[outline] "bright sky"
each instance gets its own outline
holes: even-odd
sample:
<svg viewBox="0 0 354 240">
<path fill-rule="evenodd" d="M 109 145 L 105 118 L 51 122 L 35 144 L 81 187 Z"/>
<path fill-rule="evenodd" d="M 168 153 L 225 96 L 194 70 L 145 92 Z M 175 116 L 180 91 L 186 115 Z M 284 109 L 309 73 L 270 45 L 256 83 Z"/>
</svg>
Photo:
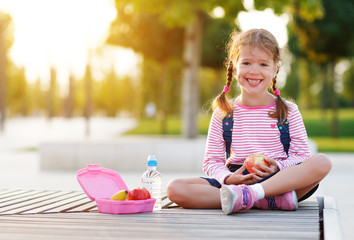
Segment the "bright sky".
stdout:
<svg viewBox="0 0 354 240">
<path fill-rule="evenodd" d="M 286 23 L 287 25 L 289 19 L 286 14 L 279 16 L 274 15 L 273 9 L 267 9 L 263 11 L 258 11 L 252 10 L 248 12 L 240 12 L 238 16 L 238 22 L 242 30 L 247 30 L 253 28 L 263 28 L 271 32 L 276 38 L 280 46 L 284 47 L 288 41 L 287 34 Z"/>
<path fill-rule="evenodd" d="M 0 11 L 10 14 L 13 20 L 14 30 L 14 43 L 10 51 L 10 56 L 17 65 L 25 67 L 27 77 L 29 81 L 34 81 L 40 78 L 45 81 L 50 75 L 50 66 L 54 66 L 57 70 L 57 79 L 62 84 L 67 84 L 70 73 L 81 78 L 84 74 L 85 68 L 90 56 L 90 62 L 94 63 L 94 74 L 99 74 L 102 69 L 106 71 L 114 67 L 122 73 L 125 69 L 129 70 L 129 66 L 136 62 L 135 56 L 132 51 L 113 47 L 101 47 L 106 39 L 111 21 L 115 19 L 116 13 L 113 0 L 0 0 Z M 120 57 L 124 54 L 124 58 Z"/>
<path fill-rule="evenodd" d="M 62 87 L 67 85 L 70 72 L 77 77 L 83 77 L 86 65 L 90 58 L 96 79 L 102 77 L 104 72 L 109 71 L 113 66 L 118 73 L 125 74 L 131 73 L 138 61 L 135 54 L 130 50 L 113 47 L 102 47 L 107 36 L 111 21 L 115 19 L 116 13 L 113 0 L 0 0 L 0 10 L 8 13 L 12 16 L 14 27 L 14 43 L 10 51 L 10 57 L 19 66 L 24 66 L 28 80 L 33 82 L 39 78 L 44 82 L 50 77 L 50 66 L 54 66 L 57 70 L 57 78 Z M 246 6 L 250 12 L 240 12 L 238 20 L 243 31 L 250 28 L 264 28 L 272 32 L 278 40 L 281 46 L 285 45 L 287 41 L 286 29 L 287 17 L 284 15 L 280 17 L 275 16 L 271 10 L 260 12 L 252 10 L 252 6 Z"/>
</svg>

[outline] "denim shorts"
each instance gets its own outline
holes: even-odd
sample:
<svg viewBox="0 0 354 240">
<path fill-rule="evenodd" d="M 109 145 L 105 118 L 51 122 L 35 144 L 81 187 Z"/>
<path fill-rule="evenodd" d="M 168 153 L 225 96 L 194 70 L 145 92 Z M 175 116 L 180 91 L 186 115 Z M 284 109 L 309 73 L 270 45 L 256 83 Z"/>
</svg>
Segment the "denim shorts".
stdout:
<svg viewBox="0 0 354 240">
<path fill-rule="evenodd" d="M 315 193 L 319 186 L 319 184 L 317 185 L 302 197 L 299 200 L 298 198 L 298 202 L 304 201 L 305 200 Z M 222 186 L 216 179 L 212 178 L 201 177 L 201 178 L 206 180 L 213 186 L 219 188 Z M 229 167 L 228 167 L 231 172 L 234 172 L 238 169 L 242 167 L 242 165 L 229 165 Z M 274 173 L 264 178 L 257 182 L 258 183 L 260 183 L 266 180 L 276 174 L 277 173 Z M 246 170 L 243 172 L 243 176 L 244 175 L 250 174 L 249 173 L 246 168 Z"/>
</svg>

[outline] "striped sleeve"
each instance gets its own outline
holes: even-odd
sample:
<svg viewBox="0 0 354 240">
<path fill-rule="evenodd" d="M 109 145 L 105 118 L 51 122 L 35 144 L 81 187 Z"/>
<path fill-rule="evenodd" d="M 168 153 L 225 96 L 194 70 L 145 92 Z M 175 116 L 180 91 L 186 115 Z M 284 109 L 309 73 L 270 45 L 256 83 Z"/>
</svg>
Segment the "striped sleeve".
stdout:
<svg viewBox="0 0 354 240">
<path fill-rule="evenodd" d="M 289 102 L 289 112 L 288 116 L 289 126 L 289 132 L 291 140 L 287 159 L 278 162 L 278 168 L 283 169 L 295 165 L 302 162 L 306 160 L 310 157 L 310 153 L 309 142 L 306 130 L 303 121 L 302 117 L 300 113 L 296 104 Z"/>
<path fill-rule="evenodd" d="M 220 114 L 220 110 L 216 109 L 213 114 L 211 118 L 211 122 L 210 122 L 207 140 L 205 153 L 203 167 L 204 172 L 209 176 L 214 178 L 221 184 L 223 184 L 226 177 L 231 175 L 231 173 L 225 165 L 225 146 L 223 138 L 222 122 L 222 118 Z"/>
</svg>

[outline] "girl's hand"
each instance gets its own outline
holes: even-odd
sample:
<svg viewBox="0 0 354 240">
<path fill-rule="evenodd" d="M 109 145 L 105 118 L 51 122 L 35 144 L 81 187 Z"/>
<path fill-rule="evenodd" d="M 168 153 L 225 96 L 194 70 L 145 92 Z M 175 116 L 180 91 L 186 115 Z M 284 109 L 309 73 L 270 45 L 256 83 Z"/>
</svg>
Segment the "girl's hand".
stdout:
<svg viewBox="0 0 354 240">
<path fill-rule="evenodd" d="M 269 166 L 266 166 L 262 164 L 257 164 L 258 167 L 262 169 L 263 170 L 256 169 L 255 167 L 253 168 L 254 172 L 254 173 L 251 174 L 254 180 L 259 181 L 268 176 L 279 171 L 279 169 L 277 165 L 275 160 L 271 158 L 266 156 L 265 161 L 268 162 Z"/>
<path fill-rule="evenodd" d="M 233 185 L 244 184 L 249 185 L 254 183 L 257 182 L 253 177 L 252 174 L 243 175 L 243 171 L 247 169 L 246 168 L 245 165 L 241 165 L 243 166 L 234 172 L 229 176 L 225 178 L 224 183 L 228 185 L 233 184 Z"/>
</svg>

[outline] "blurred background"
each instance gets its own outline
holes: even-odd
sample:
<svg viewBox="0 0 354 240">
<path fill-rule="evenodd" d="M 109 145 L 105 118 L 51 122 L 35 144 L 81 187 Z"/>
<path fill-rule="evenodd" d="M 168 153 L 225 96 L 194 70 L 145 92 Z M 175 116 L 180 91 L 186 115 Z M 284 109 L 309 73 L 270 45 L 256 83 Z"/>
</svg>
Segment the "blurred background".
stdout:
<svg viewBox="0 0 354 240">
<path fill-rule="evenodd" d="M 232 29 L 266 28 L 276 36 L 283 50 L 283 61 L 278 83 L 284 97 L 294 99 L 302 111 L 309 136 L 315 140 L 321 151 L 354 151 L 354 117 L 353 36 L 353 1 L 341 0 L 335 3 L 326 0 L 320 1 L 227 1 L 221 4 L 216 1 L 179 2 L 160 1 L 149 3 L 142 1 L 123 1 L 99 0 L 81 1 L 1 0 L 0 8 L 0 132 L 6 134 L 8 123 L 15 119 L 24 118 L 68 119 L 83 118 L 87 121 L 94 117 L 113 118 L 131 118 L 137 121 L 137 127 L 126 134 L 179 135 L 185 138 L 193 138 L 206 133 L 210 114 L 210 102 L 221 90 L 225 80 L 225 45 Z M 90 124 L 86 125 L 82 134 L 90 136 Z M 239 92 L 235 83 L 231 94 L 235 96 Z"/>
<path fill-rule="evenodd" d="M 226 70 L 224 63 L 226 55 L 225 46 L 233 29 L 265 28 L 274 34 L 283 50 L 282 64 L 277 83 L 283 97 L 294 100 L 299 106 L 309 136 L 315 145 L 312 150 L 333 154 L 334 159 L 346 158 L 335 163 L 352 176 L 354 145 L 354 2 L 350 0 L 331 0 L 273 1 L 268 0 L 220 1 L 211 0 L 197 1 L 91 0 L 0 0 L 0 159 L 3 187 L 31 187 L 36 186 L 77 188 L 71 184 L 73 172 L 85 166 L 86 162 L 98 162 L 104 166 L 124 170 L 125 178 L 136 179 L 135 170 L 142 173 L 147 155 L 153 152 L 161 159 L 161 170 L 178 170 L 194 176 L 196 172 L 201 172 L 201 162 L 211 112 L 210 107 L 211 100 L 220 93 L 226 80 Z M 230 95 L 236 96 L 239 91 L 234 80 Z M 182 159 L 179 166 L 170 163 Z M 59 173 L 55 170 L 70 170 Z"/>
</svg>

